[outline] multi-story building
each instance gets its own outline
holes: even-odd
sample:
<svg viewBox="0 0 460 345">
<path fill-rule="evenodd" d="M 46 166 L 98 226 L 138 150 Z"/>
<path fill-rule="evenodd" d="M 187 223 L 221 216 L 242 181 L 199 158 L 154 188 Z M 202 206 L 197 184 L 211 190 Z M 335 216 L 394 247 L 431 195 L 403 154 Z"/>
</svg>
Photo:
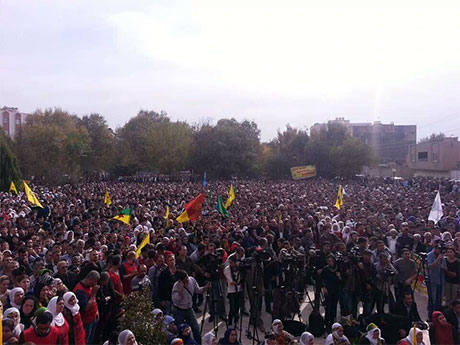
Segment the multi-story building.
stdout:
<svg viewBox="0 0 460 345">
<path fill-rule="evenodd" d="M 21 126 L 25 123 L 26 119 L 29 114 L 18 112 L 18 108 L 6 107 L 2 107 L 0 110 L 1 124 L 3 129 L 9 136 L 14 137 L 14 136 Z"/>
<path fill-rule="evenodd" d="M 351 123 L 343 118 L 338 118 L 335 120 L 330 121 L 326 124 L 315 124 L 310 129 L 310 133 L 312 134 L 334 123 L 343 125 L 351 136 L 355 137 L 372 146 L 379 158 L 380 164 L 386 164 L 392 162 L 399 164 L 404 164 L 409 150 L 409 145 L 416 145 L 416 125 L 396 125 L 393 123 L 387 124 L 383 124 L 379 121 L 372 123 Z"/>
<path fill-rule="evenodd" d="M 460 170 L 460 142 L 458 141 L 458 137 L 449 137 L 440 141 L 419 143 L 415 145 L 410 145 L 407 161 L 408 166 L 412 169 L 415 176 L 449 177 L 455 178 Z"/>
</svg>

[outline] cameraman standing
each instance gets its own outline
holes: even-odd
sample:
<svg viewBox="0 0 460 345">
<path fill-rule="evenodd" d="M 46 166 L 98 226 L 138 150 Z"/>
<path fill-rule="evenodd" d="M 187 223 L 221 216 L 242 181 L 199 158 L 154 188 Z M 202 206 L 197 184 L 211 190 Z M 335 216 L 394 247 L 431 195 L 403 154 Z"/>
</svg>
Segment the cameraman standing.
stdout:
<svg viewBox="0 0 460 345">
<path fill-rule="evenodd" d="M 340 272 L 338 272 L 336 262 L 334 255 L 330 254 L 327 258 L 327 265 L 322 269 L 321 273 L 321 277 L 323 294 L 325 297 L 325 321 L 327 330 L 330 330 L 332 325 L 335 321 L 337 313 L 337 306 L 341 292 L 342 277 Z"/>
<path fill-rule="evenodd" d="M 363 252 L 363 259 L 361 263 L 358 263 L 358 266 L 360 274 L 360 278 L 362 286 L 362 294 L 361 296 L 363 304 L 363 312 L 364 316 L 368 316 L 372 314 L 376 301 L 376 288 L 377 272 L 376 268 L 372 262 L 373 253 L 369 250 Z"/>
<path fill-rule="evenodd" d="M 383 252 L 380 255 L 380 261 L 376 264 L 377 278 L 377 288 L 376 292 L 377 296 L 377 313 L 384 313 L 384 307 L 386 303 L 388 303 L 390 311 L 393 309 L 395 303 L 393 295 L 391 291 L 391 286 L 393 283 L 395 275 L 399 273 L 395 268 L 390 262 L 387 254 Z"/>
<path fill-rule="evenodd" d="M 227 294 L 229 301 L 228 326 L 231 326 L 234 321 L 235 326 L 239 320 L 239 311 L 241 303 L 242 297 L 242 291 L 240 281 L 240 273 L 237 266 L 237 259 L 234 255 L 229 258 L 229 264 L 224 269 L 224 275 L 226 279 L 227 283 Z"/>
</svg>

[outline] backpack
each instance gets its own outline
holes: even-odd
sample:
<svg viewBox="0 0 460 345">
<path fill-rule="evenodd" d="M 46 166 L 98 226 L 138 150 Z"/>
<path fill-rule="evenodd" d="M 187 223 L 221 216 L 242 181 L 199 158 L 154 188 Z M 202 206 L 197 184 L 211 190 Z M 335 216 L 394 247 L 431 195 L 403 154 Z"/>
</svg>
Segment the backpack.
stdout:
<svg viewBox="0 0 460 345">
<path fill-rule="evenodd" d="M 324 320 L 319 311 L 315 310 L 313 310 L 309 316 L 309 324 L 308 331 L 315 337 L 320 337 L 324 335 L 325 331 L 325 324 Z"/>
</svg>

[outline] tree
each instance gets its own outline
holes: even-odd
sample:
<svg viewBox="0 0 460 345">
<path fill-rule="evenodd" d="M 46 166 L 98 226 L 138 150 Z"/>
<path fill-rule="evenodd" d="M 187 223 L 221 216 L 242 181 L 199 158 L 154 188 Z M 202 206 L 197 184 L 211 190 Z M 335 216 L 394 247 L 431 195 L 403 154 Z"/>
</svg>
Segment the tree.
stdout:
<svg viewBox="0 0 460 345">
<path fill-rule="evenodd" d="M 96 114 L 91 114 L 88 116 L 84 116 L 81 120 L 81 126 L 87 130 L 89 137 L 89 145 L 90 149 L 84 163 L 83 169 L 88 172 L 96 172 L 109 171 L 113 168 L 115 157 L 115 135 L 112 130 L 108 127 L 107 123 L 103 116 Z"/>
<path fill-rule="evenodd" d="M 128 329 L 132 331 L 135 336 L 138 343 L 141 344 L 165 344 L 166 340 L 166 332 L 163 331 L 163 322 L 158 322 L 152 312 L 154 308 L 151 296 L 151 292 L 148 288 L 140 291 L 133 292 L 123 298 L 122 304 L 125 312 L 121 320 L 122 329 Z"/>
<path fill-rule="evenodd" d="M 446 138 L 446 135 L 445 134 L 440 132 L 441 133 L 437 133 L 439 134 L 434 133 L 427 137 L 421 138 L 419 141 L 419 143 L 433 142 L 437 142 L 442 141 Z"/>
<path fill-rule="evenodd" d="M 331 160 L 336 176 L 348 177 L 349 178 L 361 172 L 363 167 L 364 166 L 368 166 L 376 162 L 377 159 L 371 147 L 360 140 L 352 137 L 347 137 L 343 143 L 343 144 L 332 148 L 331 153 Z"/>
<path fill-rule="evenodd" d="M 50 183 L 60 183 L 68 181 L 76 181 L 80 178 L 82 170 L 82 158 L 86 156 L 89 152 L 89 136 L 87 130 L 80 125 L 80 120 L 74 115 L 72 115 L 56 107 L 54 110 L 48 109 L 43 112 L 37 111 L 29 116 L 26 123 L 22 127 L 16 138 L 16 146 L 21 168 L 25 175 L 30 177 L 33 176 L 46 179 Z"/>
<path fill-rule="evenodd" d="M 214 126 L 207 124 L 203 125 L 195 130 L 192 140 L 192 145 L 190 153 L 190 167 L 199 173 L 207 172 L 211 176 L 222 178 L 229 178 L 233 176 L 246 177 L 251 177 L 256 175 L 259 170 L 259 156 L 261 152 L 260 137 L 260 131 L 255 122 L 245 120 L 241 122 L 233 119 L 222 119 Z"/>
<path fill-rule="evenodd" d="M 271 176 L 276 178 L 289 176 L 291 167 L 305 165 L 308 161 L 308 149 L 309 137 L 306 131 L 299 130 L 288 125 L 287 124 L 285 132 L 278 131 L 277 139 L 272 140 L 269 144 L 271 151 L 271 156 L 267 161 L 265 167 L 265 171 Z"/>
<path fill-rule="evenodd" d="M 17 165 L 16 157 L 11 148 L 12 147 L 12 143 L 9 137 L 5 134 L 3 130 L 0 130 L 0 191 L 8 191 L 11 181 L 14 181 L 17 187 L 19 186 L 20 171 Z"/>
<path fill-rule="evenodd" d="M 130 119 L 121 129 L 117 131 L 117 155 L 120 159 L 116 170 L 120 172 L 129 173 L 133 173 L 139 171 L 153 171 L 165 173 L 169 173 L 184 170 L 187 165 L 188 153 L 190 145 L 192 133 L 191 127 L 186 122 L 171 122 L 167 114 L 163 112 L 159 113 L 151 111 L 140 111 L 137 116 Z"/>
</svg>

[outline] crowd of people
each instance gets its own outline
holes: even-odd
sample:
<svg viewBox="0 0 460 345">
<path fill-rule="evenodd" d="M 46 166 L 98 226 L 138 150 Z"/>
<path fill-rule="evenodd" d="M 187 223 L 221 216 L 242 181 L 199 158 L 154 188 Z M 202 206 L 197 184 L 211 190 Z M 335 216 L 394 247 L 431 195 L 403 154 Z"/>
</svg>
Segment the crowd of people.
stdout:
<svg viewBox="0 0 460 345">
<path fill-rule="evenodd" d="M 432 343 L 442 345 L 459 344 L 460 318 L 460 182 L 417 178 L 399 184 L 391 180 L 371 179 L 342 181 L 318 179 L 303 181 L 233 181 L 236 198 L 228 208 L 228 217 L 216 208 L 217 196 L 226 197 L 230 182 L 213 182 L 205 187 L 199 182 L 146 181 L 136 182 L 100 182 L 59 186 L 32 186 L 43 207 L 32 207 L 23 194 L 0 193 L 0 297 L 3 307 L 3 344 L 130 344 L 137 344 L 136 335 L 120 326 L 124 313 L 123 297 L 148 289 L 155 308 L 152 312 L 162 327 L 167 344 L 249 344 L 248 336 L 268 345 L 314 344 L 314 337 L 326 336 L 325 344 L 397 344 L 424 345 L 422 328 L 428 327 Z M 184 210 L 184 205 L 200 193 L 205 194 L 201 217 L 195 222 L 178 223 L 175 218 Z M 423 284 L 427 287 L 429 320 L 422 320 L 414 297 L 415 289 Z M 444 215 L 438 223 L 427 220 L 437 190 L 442 198 Z M 132 208 L 130 224 L 111 219 L 124 208 Z M 307 298 L 312 308 L 308 321 L 301 318 L 300 305 Z M 343 186 L 343 205 L 339 210 L 334 205 L 339 184 Z M 213 331 L 203 334 L 199 319 L 214 326 Z M 295 315 L 304 326 L 300 331 L 291 329 Z M 227 326 L 223 335 L 218 337 L 219 319 Z M 111 198 L 111 206 L 103 202 L 106 190 Z M 248 318 L 248 330 L 242 328 L 242 318 Z M 264 324 L 264 314 L 270 314 L 271 324 Z M 146 235 L 150 241 L 138 251 Z M 422 283 L 419 278 L 425 275 L 427 279 Z M 309 291 L 315 296 L 311 301 Z"/>
</svg>

